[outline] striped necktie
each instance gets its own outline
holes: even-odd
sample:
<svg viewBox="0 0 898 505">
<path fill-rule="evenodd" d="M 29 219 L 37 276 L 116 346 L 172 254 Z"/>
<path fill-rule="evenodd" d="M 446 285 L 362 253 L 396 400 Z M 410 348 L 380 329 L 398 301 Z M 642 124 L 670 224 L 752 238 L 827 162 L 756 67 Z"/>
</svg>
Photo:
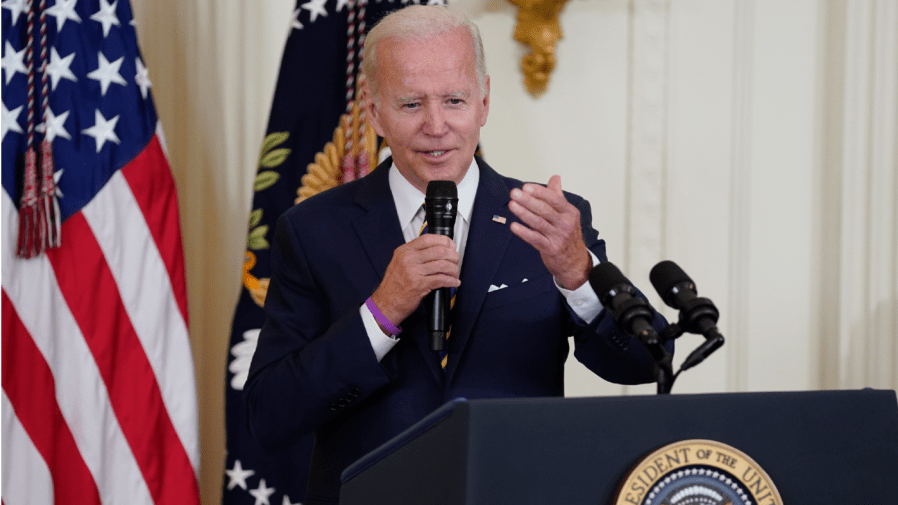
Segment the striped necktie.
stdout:
<svg viewBox="0 0 898 505">
<path fill-rule="evenodd" d="M 448 359 L 448 347 L 449 349 L 448 341 L 451 335 L 451 324 L 449 330 L 446 334 L 446 338 L 447 342 L 443 350 L 439 352 L 441 367 L 445 369 Z M 452 287 L 450 290 L 450 321 L 452 321 L 453 313 L 456 301 L 456 288 Z M 426 212 L 425 214 L 425 220 L 419 232 L 419 236 L 428 233 L 428 224 L 426 218 Z M 422 204 L 422 210 L 425 208 Z"/>
</svg>

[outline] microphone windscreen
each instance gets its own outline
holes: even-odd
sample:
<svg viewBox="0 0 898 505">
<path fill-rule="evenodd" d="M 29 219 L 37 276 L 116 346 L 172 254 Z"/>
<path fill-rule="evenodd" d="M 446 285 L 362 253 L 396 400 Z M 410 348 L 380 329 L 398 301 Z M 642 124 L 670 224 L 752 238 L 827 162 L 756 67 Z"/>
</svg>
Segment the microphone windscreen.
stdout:
<svg viewBox="0 0 898 505">
<path fill-rule="evenodd" d="M 666 299 L 672 288 L 678 284 L 684 282 L 688 282 L 694 285 L 692 279 L 673 261 L 666 260 L 659 263 L 653 267 L 650 273 L 650 281 L 660 296 Z"/>
<path fill-rule="evenodd" d="M 426 199 L 439 198 L 457 198 L 457 188 L 455 183 L 451 181 L 433 180 L 428 183 L 426 190 Z"/>
<path fill-rule="evenodd" d="M 631 283 L 616 266 L 609 262 L 603 262 L 591 269 L 589 276 L 589 283 L 603 305 L 607 306 L 605 298 L 614 287 L 623 284 L 629 285 Z"/>
</svg>

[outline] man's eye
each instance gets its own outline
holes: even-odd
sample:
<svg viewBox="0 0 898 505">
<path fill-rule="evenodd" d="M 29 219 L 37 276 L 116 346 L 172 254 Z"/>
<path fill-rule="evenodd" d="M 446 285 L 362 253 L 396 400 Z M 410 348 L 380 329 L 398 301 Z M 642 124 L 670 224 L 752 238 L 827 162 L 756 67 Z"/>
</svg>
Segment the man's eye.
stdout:
<svg viewBox="0 0 898 505">
<path fill-rule="evenodd" d="M 454 105 L 459 105 L 463 103 L 463 100 L 459 98 L 450 98 L 448 101 L 449 104 Z"/>
<path fill-rule="evenodd" d="M 408 109 L 410 110 L 418 108 L 419 104 L 417 103 L 407 103 L 402 105 L 404 109 Z"/>
</svg>

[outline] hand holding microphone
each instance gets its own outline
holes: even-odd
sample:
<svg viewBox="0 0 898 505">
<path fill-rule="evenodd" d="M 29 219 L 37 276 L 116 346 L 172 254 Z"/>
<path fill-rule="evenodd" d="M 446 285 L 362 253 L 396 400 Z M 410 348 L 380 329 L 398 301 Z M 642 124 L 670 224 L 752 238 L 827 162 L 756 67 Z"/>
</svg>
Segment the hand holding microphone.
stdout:
<svg viewBox="0 0 898 505">
<path fill-rule="evenodd" d="M 429 216 L 428 229 L 429 233 L 422 235 L 396 248 L 382 280 L 375 292 L 371 295 L 371 299 L 379 310 L 393 325 L 398 326 L 413 312 L 419 308 L 422 301 L 435 290 L 442 288 L 454 288 L 459 286 L 459 263 L 460 259 L 455 243 L 451 240 L 455 219 L 457 203 L 457 190 L 454 183 L 447 181 L 433 181 L 451 185 L 433 194 L 428 186 L 431 204 L 437 211 L 433 216 Z M 443 312 L 443 325 L 447 322 L 444 317 L 448 314 L 448 304 Z M 431 233 L 439 230 L 442 234 Z M 442 191 L 451 192 L 448 196 Z M 428 206 L 425 202 L 425 214 Z"/>
</svg>

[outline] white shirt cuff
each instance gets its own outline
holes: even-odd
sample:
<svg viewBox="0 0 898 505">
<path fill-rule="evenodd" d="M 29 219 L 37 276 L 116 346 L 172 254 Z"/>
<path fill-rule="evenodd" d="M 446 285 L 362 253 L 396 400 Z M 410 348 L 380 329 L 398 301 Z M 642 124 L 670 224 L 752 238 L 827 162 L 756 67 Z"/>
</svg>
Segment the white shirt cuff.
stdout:
<svg viewBox="0 0 898 505">
<path fill-rule="evenodd" d="M 557 279 L 554 279 L 555 284 L 566 300 L 568 304 L 577 316 L 587 324 L 592 322 L 602 309 L 600 301 L 588 281 L 573 291 L 565 289 L 558 284 Z M 588 250 L 592 260 L 593 267 L 600 262 L 593 252 Z"/>
<path fill-rule="evenodd" d="M 360 312 L 364 326 L 370 341 L 378 362 L 380 362 L 387 353 L 399 342 L 398 338 L 392 337 L 384 334 L 373 315 L 365 304 L 361 304 Z"/>
</svg>

